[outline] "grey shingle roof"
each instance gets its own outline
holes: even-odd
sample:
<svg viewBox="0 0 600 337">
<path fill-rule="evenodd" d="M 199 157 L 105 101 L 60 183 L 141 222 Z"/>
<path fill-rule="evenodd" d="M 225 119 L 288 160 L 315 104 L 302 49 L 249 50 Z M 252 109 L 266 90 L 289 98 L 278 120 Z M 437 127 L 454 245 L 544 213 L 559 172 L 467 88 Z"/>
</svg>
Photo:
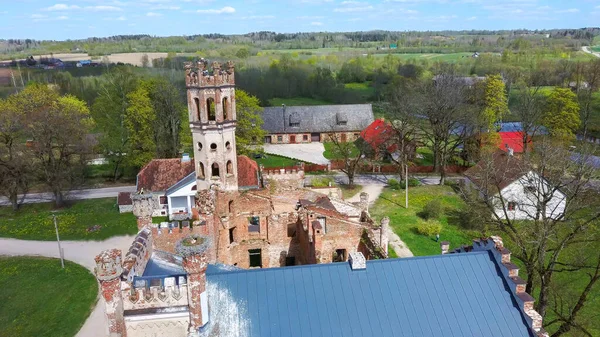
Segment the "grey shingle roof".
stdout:
<svg viewBox="0 0 600 337">
<path fill-rule="evenodd" d="M 352 104 L 348 105 L 296 106 L 276 107 L 265 107 L 261 115 L 264 121 L 263 129 L 272 134 L 277 133 L 317 132 L 323 133 L 334 131 L 360 131 L 367 127 L 374 120 L 372 108 L 371 104 Z M 290 125 L 295 123 L 300 123 L 296 128 Z"/>
<path fill-rule="evenodd" d="M 208 287 L 216 287 L 219 293 L 228 293 L 245 321 L 240 335 L 256 337 L 279 336 L 343 336 L 347 337 L 388 336 L 491 336 L 534 337 L 533 331 L 529 327 L 495 259 L 489 251 L 411 258 L 367 261 L 366 270 L 352 270 L 348 263 L 321 264 L 256 270 L 224 271 L 210 265 L 207 272 Z"/>
</svg>

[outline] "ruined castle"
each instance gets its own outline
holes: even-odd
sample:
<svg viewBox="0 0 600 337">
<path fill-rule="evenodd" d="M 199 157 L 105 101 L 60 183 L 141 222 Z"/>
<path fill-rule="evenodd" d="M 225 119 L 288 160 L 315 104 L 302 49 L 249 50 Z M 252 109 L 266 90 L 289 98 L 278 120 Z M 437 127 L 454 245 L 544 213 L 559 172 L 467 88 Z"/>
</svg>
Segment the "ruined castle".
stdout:
<svg viewBox="0 0 600 337">
<path fill-rule="evenodd" d="M 96 257 L 96 273 L 106 307 L 109 336 L 228 336 L 224 326 L 210 325 L 211 318 L 206 276 L 207 265 L 241 269 L 277 267 L 342 262 L 359 253 L 368 259 L 387 257 L 387 238 L 380 225 L 373 222 L 368 213 L 368 195 L 363 194 L 359 203 L 354 204 L 303 188 L 304 174 L 303 170 L 263 170 L 247 157 L 237 155 L 235 133 L 236 128 L 235 71 L 233 63 L 220 64 L 203 61 L 185 65 L 189 123 L 194 138 L 193 176 L 184 182 L 194 194 L 190 219 L 171 223 L 153 223 L 155 196 L 142 193 L 132 194 L 133 212 L 137 219 L 139 232 L 126 255 L 115 249 L 103 252 Z"/>
</svg>

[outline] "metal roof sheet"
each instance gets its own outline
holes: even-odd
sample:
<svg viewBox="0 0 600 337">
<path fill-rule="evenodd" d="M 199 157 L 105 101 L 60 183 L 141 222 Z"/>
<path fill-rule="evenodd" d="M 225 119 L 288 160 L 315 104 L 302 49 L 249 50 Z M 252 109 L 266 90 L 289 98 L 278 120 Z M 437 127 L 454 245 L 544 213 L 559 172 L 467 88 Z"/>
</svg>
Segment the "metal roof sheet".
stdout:
<svg viewBox="0 0 600 337">
<path fill-rule="evenodd" d="M 338 131 L 360 131 L 367 127 L 374 120 L 372 108 L 371 104 L 349 104 L 345 105 L 300 106 L 270 107 L 263 108 L 262 116 L 264 123 L 262 128 L 269 133 L 286 133 L 315 132 L 324 133 Z M 291 126 L 290 124 L 300 123 L 298 126 Z"/>
<path fill-rule="evenodd" d="M 209 265 L 207 276 L 209 286 L 229 294 L 246 322 L 242 325 L 246 331 L 240 331 L 240 336 L 354 336 L 358 337 L 375 336 L 448 336 L 452 337 L 483 336 L 534 336 L 491 253 L 485 251 L 465 254 L 455 254 L 424 257 L 367 261 L 367 268 L 363 270 L 352 270 L 348 263 L 338 263 L 227 272 Z"/>
</svg>

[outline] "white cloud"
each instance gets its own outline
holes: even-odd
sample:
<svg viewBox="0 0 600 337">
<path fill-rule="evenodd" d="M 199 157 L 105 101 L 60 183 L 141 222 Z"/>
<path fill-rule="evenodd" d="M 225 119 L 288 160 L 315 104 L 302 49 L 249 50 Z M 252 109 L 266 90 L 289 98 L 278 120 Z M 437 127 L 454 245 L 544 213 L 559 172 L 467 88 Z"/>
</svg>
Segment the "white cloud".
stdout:
<svg viewBox="0 0 600 337">
<path fill-rule="evenodd" d="M 161 5 L 158 5 L 150 7 L 151 10 L 178 10 L 181 8 L 178 6 L 172 6 L 160 4 Z"/>
<path fill-rule="evenodd" d="M 310 20 L 314 20 L 323 19 L 326 17 L 324 16 L 298 16 L 297 19 Z"/>
<path fill-rule="evenodd" d="M 344 13 L 351 12 L 355 12 L 368 11 L 373 9 L 373 6 L 362 6 L 360 7 L 346 7 L 336 8 L 335 7 L 334 12 Z"/>
<path fill-rule="evenodd" d="M 76 5 L 57 4 L 54 5 L 44 9 L 48 11 L 65 11 L 69 10 L 80 9 L 80 7 Z"/>
<path fill-rule="evenodd" d="M 145 15 L 148 17 L 157 17 L 162 16 L 162 14 L 154 12 L 149 12 Z"/>
<path fill-rule="evenodd" d="M 242 17 L 242 19 L 247 20 L 260 20 L 269 19 L 273 19 L 276 17 L 273 15 L 252 15 L 254 16 L 250 16 Z"/>
<path fill-rule="evenodd" d="M 205 9 L 197 10 L 197 13 L 212 14 L 228 14 L 235 13 L 235 8 L 234 8 L 230 6 L 226 6 L 220 9 Z"/>
<path fill-rule="evenodd" d="M 125 21 L 128 19 L 124 16 L 118 16 L 120 17 L 113 18 L 111 17 L 105 18 L 102 20 L 109 21 Z"/>
<path fill-rule="evenodd" d="M 313 21 L 315 22 L 311 22 L 310 25 L 313 26 L 321 26 L 324 24 L 321 22 Z"/>
<path fill-rule="evenodd" d="M 121 7 L 111 6 L 99 5 L 101 6 L 89 6 L 85 7 L 86 10 L 91 11 L 122 11 Z"/>
<path fill-rule="evenodd" d="M 568 9 L 555 11 L 555 13 L 578 13 L 579 11 L 579 9 L 575 8 L 570 8 Z"/>
<path fill-rule="evenodd" d="M 477 17 L 475 16 L 473 16 L 466 19 L 468 21 L 473 21 L 477 19 Z"/>
<path fill-rule="evenodd" d="M 32 19 L 39 19 L 48 17 L 46 15 L 38 14 L 33 14 L 29 17 Z"/>
</svg>

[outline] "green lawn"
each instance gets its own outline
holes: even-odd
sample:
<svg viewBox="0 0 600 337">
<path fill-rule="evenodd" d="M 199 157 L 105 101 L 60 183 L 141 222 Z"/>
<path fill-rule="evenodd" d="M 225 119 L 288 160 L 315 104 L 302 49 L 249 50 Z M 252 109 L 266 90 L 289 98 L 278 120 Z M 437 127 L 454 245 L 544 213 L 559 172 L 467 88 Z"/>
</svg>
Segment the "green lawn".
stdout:
<svg viewBox="0 0 600 337">
<path fill-rule="evenodd" d="M 299 161 L 297 160 L 271 154 L 265 154 L 264 155 L 266 158 L 253 159 L 260 165 L 264 165 L 264 168 L 283 167 L 296 166 Z"/>
<path fill-rule="evenodd" d="M 309 98 L 303 97 L 297 97 L 293 98 L 274 98 L 269 101 L 269 106 L 280 106 L 284 104 L 288 106 L 300 106 L 323 105 L 331 105 L 332 103 L 327 101 Z"/>
<path fill-rule="evenodd" d="M 429 166 L 433 165 L 433 153 L 430 148 L 424 147 L 421 147 L 417 148 L 417 153 L 422 155 L 424 157 L 421 159 L 416 159 L 416 164 L 423 166 Z"/>
<path fill-rule="evenodd" d="M 370 211 L 377 223 L 384 216 L 390 216 L 390 225 L 405 243 L 415 256 L 434 255 L 440 254 L 440 247 L 433 237 L 428 237 L 417 233 L 416 228 L 420 219 L 417 215 L 430 200 L 439 199 L 446 210 L 439 220 L 443 227 L 440 235 L 440 241 L 449 241 L 452 247 L 458 247 L 463 244 L 471 244 L 473 238 L 480 237 L 478 232 L 470 232 L 458 226 L 455 211 L 464 207 L 464 201 L 448 186 L 434 186 L 428 185 L 409 188 L 409 209 L 404 208 L 404 192 L 386 188 Z"/>
<path fill-rule="evenodd" d="M 362 186 L 358 185 L 353 185 L 341 184 L 337 186 L 342 190 L 343 198 L 345 200 L 350 198 L 355 195 L 362 190 Z"/>
<path fill-rule="evenodd" d="M 398 258 L 398 255 L 397 254 L 391 246 L 391 245 L 388 244 L 388 258 Z"/>
<path fill-rule="evenodd" d="M 336 147 L 334 143 L 332 142 L 326 142 L 322 144 L 324 144 L 325 150 L 322 155 L 327 159 L 331 160 L 340 159 L 345 159 L 341 156 L 335 153 L 336 151 Z M 352 143 L 348 142 L 350 143 L 345 143 L 352 147 L 351 150 L 351 155 L 354 156 L 358 156 L 359 152 L 358 148 Z"/>
<path fill-rule="evenodd" d="M 0 257 L 0 336 L 70 337 L 77 333 L 89 315 L 96 302 L 98 290 L 96 279 L 87 269 L 69 261 L 65 261 L 65 269 L 61 268 L 60 260 L 34 257 Z"/>
<path fill-rule="evenodd" d="M 137 230 L 136 219 L 131 213 L 120 214 L 116 202 L 116 198 L 105 198 L 76 201 L 69 206 L 56 211 L 58 222 L 59 233 L 62 240 L 102 240 L 116 235 L 135 234 Z M 13 212 L 10 207 L 0 207 L 0 237 L 7 237 L 32 240 L 55 240 L 56 236 L 52 217 L 53 203 L 48 203 L 23 205 L 19 212 Z"/>
<path fill-rule="evenodd" d="M 358 97 L 360 97 L 360 101 L 366 101 L 370 100 L 374 96 L 376 92 L 375 88 L 371 86 L 371 82 L 365 82 L 361 83 L 349 83 L 345 84 L 345 88 L 347 92 L 349 92 Z"/>
</svg>

